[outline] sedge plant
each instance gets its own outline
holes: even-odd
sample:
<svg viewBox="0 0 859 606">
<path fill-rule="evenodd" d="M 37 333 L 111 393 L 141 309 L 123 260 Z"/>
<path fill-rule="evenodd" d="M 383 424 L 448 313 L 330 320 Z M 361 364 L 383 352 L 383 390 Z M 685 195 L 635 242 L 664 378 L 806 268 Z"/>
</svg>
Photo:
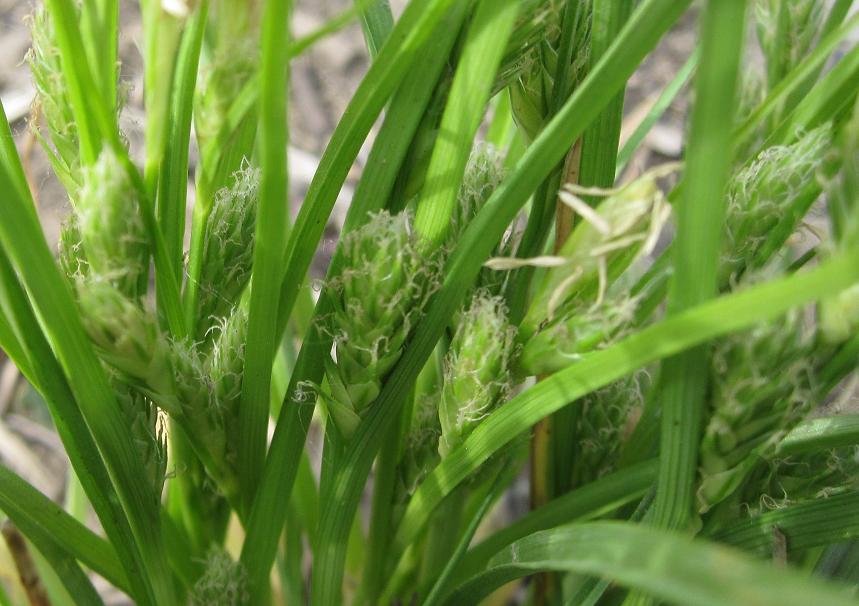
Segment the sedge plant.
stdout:
<svg viewBox="0 0 859 606">
<path fill-rule="evenodd" d="M 145 131 L 144 149 L 135 150 L 118 125 L 128 95 L 118 60 L 119 2 L 48 0 L 34 9 L 29 62 L 37 95 L 31 128 L 65 191 L 71 211 L 57 244 L 46 241 L 11 127 L 0 112 L 0 345 L 46 403 L 71 465 L 67 504 L 55 502 L 0 465 L 0 510 L 34 553 L 47 597 L 57 603 L 104 605 L 95 575 L 143 606 L 307 604 L 534 604 L 854 604 L 859 580 L 859 427 L 852 384 L 859 354 L 859 47 L 848 43 L 859 24 L 848 0 L 410 0 L 396 19 L 386 0 L 361 0 L 303 39 L 290 36 L 291 0 L 141 1 Z M 331 137 L 293 221 L 288 196 L 289 62 L 319 39 L 354 20 L 361 21 L 370 66 Z M 696 24 L 696 47 L 635 132 L 621 140 L 625 90 L 647 58 L 683 17 Z M 642 168 L 634 159 L 649 130 L 683 90 L 692 106 L 682 159 Z M 369 150 L 324 279 L 311 281 L 308 271 L 342 186 L 364 145 Z M 0 604 L 19 598 L 0 578 Z"/>
</svg>

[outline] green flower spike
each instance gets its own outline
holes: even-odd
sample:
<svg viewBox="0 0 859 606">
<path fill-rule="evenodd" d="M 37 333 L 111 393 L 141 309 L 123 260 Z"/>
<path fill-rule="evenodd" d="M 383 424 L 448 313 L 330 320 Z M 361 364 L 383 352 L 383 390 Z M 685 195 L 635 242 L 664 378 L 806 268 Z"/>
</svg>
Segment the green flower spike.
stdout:
<svg viewBox="0 0 859 606">
<path fill-rule="evenodd" d="M 441 436 L 439 443 L 439 453 L 443 457 L 464 441 L 481 419 L 490 413 L 504 398 L 510 390 L 512 381 L 510 367 L 514 351 L 515 329 L 508 324 L 506 308 L 501 298 L 489 296 L 488 292 L 482 291 L 475 296 L 470 307 L 465 313 L 454 336 L 444 363 L 444 382 L 439 409 Z"/>
<path fill-rule="evenodd" d="M 793 312 L 780 321 L 758 327 L 749 332 L 724 339 L 715 346 L 712 358 L 712 383 L 711 410 L 700 446 L 700 467 L 701 479 L 698 496 L 700 510 L 704 512 L 728 497 L 739 488 L 761 460 L 771 457 L 783 437 L 808 414 L 816 399 L 816 385 L 813 372 L 815 352 L 814 339 L 803 327 L 801 314 Z M 772 381 L 773 376 L 783 377 L 781 381 Z"/>
<path fill-rule="evenodd" d="M 328 359 L 326 371 L 330 392 L 320 392 L 336 425 L 345 436 L 351 435 L 363 414 L 380 393 L 382 382 L 401 356 L 405 342 L 423 307 L 436 275 L 434 262 L 420 254 L 417 243 L 410 231 L 407 214 L 391 215 L 384 211 L 372 216 L 364 226 L 345 236 L 343 242 L 344 268 L 331 284 L 334 312 L 331 321 L 336 361 Z"/>
<path fill-rule="evenodd" d="M 255 224 L 260 174 L 259 170 L 246 165 L 233 175 L 233 184 L 228 188 L 221 189 L 216 196 L 207 223 L 199 290 L 197 339 L 208 341 L 209 331 L 220 319 L 227 316 L 240 297 L 250 278 L 253 260 Z"/>
<path fill-rule="evenodd" d="M 137 294 L 141 278 L 147 270 L 147 235 L 140 211 L 139 194 L 125 168 L 112 150 L 105 146 L 94 166 L 84 168 L 82 185 L 76 210 L 81 239 L 91 271 L 112 284 L 127 296 L 133 297 Z"/>
<path fill-rule="evenodd" d="M 86 280 L 78 283 L 77 293 L 85 329 L 104 361 L 149 395 L 162 407 L 172 414 L 178 414 L 182 411 L 173 397 L 174 389 L 169 341 L 160 333 L 154 317 L 105 280 Z"/>
</svg>

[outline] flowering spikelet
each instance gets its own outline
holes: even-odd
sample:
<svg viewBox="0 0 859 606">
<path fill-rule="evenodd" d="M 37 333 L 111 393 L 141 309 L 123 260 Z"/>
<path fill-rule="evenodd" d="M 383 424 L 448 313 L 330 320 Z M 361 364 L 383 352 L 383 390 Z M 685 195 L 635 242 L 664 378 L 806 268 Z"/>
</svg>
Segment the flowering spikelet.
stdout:
<svg viewBox="0 0 859 606">
<path fill-rule="evenodd" d="M 219 469 L 208 470 L 225 487 L 232 486 L 235 479 L 232 474 L 237 458 L 234 441 L 226 439 L 236 430 L 238 420 L 238 403 L 241 392 L 247 322 L 247 311 L 239 306 L 231 314 L 212 329 L 211 344 L 207 346 L 201 342 L 179 341 L 171 343 L 171 364 L 176 395 L 184 417 L 200 438 L 197 442 L 206 449 L 208 462 L 217 462 Z"/>
<path fill-rule="evenodd" d="M 553 89 L 559 58 L 560 29 L 563 3 L 552 0 L 544 3 L 530 18 L 541 35 L 525 54 L 520 51 L 516 66 L 503 68 L 507 73 L 503 79 L 511 82 L 510 90 L 511 106 L 514 118 L 527 140 L 532 141 L 550 115 L 550 93 Z M 571 88 L 582 78 L 589 63 L 589 45 L 590 3 L 582 2 L 579 6 L 573 38 L 575 46 L 572 50 L 573 63 L 569 67 L 567 82 Z M 518 29 L 526 31 L 521 25 Z"/>
<path fill-rule="evenodd" d="M 579 486 L 597 479 L 614 470 L 624 447 L 642 413 L 644 405 L 644 394 L 649 384 L 649 375 L 645 370 L 627 376 L 587 395 L 576 404 L 580 410 L 577 417 L 576 436 L 576 453 L 574 457 L 574 471 L 573 486 Z"/>
<path fill-rule="evenodd" d="M 443 457 L 464 441 L 481 419 L 491 412 L 507 394 L 511 386 L 510 366 L 514 350 L 515 330 L 507 323 L 507 313 L 502 298 L 492 297 L 484 291 L 477 294 L 461 321 L 453 338 L 444 365 L 444 381 L 439 409 L 441 436 L 439 443 L 439 453 Z"/>
<path fill-rule="evenodd" d="M 484 206 L 486 202 L 500 184 L 504 176 L 503 157 L 495 147 L 489 144 L 479 144 L 473 149 L 468 161 L 461 186 L 458 195 L 457 212 L 451 223 L 452 240 L 456 238 L 463 233 L 470 222 Z"/>
<path fill-rule="evenodd" d="M 331 392 L 322 395 L 335 422 L 342 433 L 347 436 L 354 430 L 362 414 L 379 394 L 383 380 L 400 358 L 405 342 L 422 309 L 435 273 L 433 263 L 422 257 L 408 226 L 407 214 L 391 215 L 383 211 L 371 217 L 368 223 L 343 237 L 344 268 L 331 284 L 334 311 L 332 319 L 336 362 L 328 361 L 327 375 Z"/>
<path fill-rule="evenodd" d="M 173 394 L 158 394 L 153 396 L 162 407 L 167 407 L 161 402 L 167 402 L 174 407 L 170 414 L 178 419 L 189 434 L 195 453 L 205 467 L 207 475 L 213 481 L 213 485 L 206 487 L 206 492 L 212 496 L 216 495 L 234 498 L 237 490 L 237 480 L 234 467 L 236 460 L 233 441 L 229 439 L 236 425 L 231 425 L 228 413 L 217 400 L 215 383 L 209 373 L 208 360 L 200 350 L 197 343 L 183 340 L 171 342 L 170 353 L 171 370 L 174 389 Z M 200 484 L 204 479 L 198 476 L 195 481 Z"/>
<path fill-rule="evenodd" d="M 501 183 L 504 177 L 503 155 L 491 144 L 479 144 L 472 151 L 458 196 L 457 213 L 453 219 L 450 239 L 452 246 L 456 243 L 469 224 L 477 215 Z M 498 272 L 483 266 L 475 282 L 475 289 L 485 289 L 494 295 L 500 295 L 508 276 L 507 272 Z M 491 254 L 495 257 L 508 257 L 514 255 L 518 237 L 514 226 L 508 229 Z"/>
<path fill-rule="evenodd" d="M 189 599 L 189 606 L 244 606 L 249 604 L 250 596 L 248 588 L 247 575 L 241 563 L 235 562 L 226 551 L 213 547 L 207 558 L 205 571 L 194 586 Z"/>
<path fill-rule="evenodd" d="M 78 227 L 90 270 L 115 286 L 123 293 L 129 296 L 136 294 L 141 276 L 146 270 L 147 248 L 147 237 L 140 210 L 139 193 L 132 183 L 127 171 L 110 147 L 105 147 L 94 165 L 84 169 L 82 185 L 76 210 L 78 217 Z"/>
<path fill-rule="evenodd" d="M 813 0 L 759 0 L 754 3 L 758 38 L 767 63 L 768 83 L 770 90 L 803 59 L 811 49 L 824 17 L 824 4 Z"/>
<path fill-rule="evenodd" d="M 492 259 L 486 265 L 496 269 L 509 269 L 524 265 L 530 265 L 548 268 L 520 330 L 521 336 L 526 340 L 553 322 L 562 320 L 585 305 L 600 306 L 608 293 L 610 282 L 618 277 L 639 257 L 652 251 L 662 229 L 670 216 L 670 209 L 657 184 L 657 179 L 676 168 L 670 165 L 658 167 L 618 190 L 603 192 L 609 194 L 596 208 L 592 208 L 575 194 L 584 193 L 580 188 L 568 185 L 560 195 L 560 200 L 573 208 L 582 218 L 556 256 L 545 256 L 532 259 Z"/>
<path fill-rule="evenodd" d="M 59 49 L 56 43 L 56 36 L 49 14 L 45 8 L 38 8 L 30 19 L 32 46 L 27 55 L 27 61 L 30 67 L 36 91 L 36 107 L 43 117 L 53 148 L 38 132 L 37 122 L 33 124 L 34 131 L 44 147 L 57 175 L 72 196 L 80 184 L 76 182 L 80 165 L 78 134 L 70 100 L 69 92 L 64 80 Z"/>
<path fill-rule="evenodd" d="M 770 456 L 785 434 L 807 415 L 815 400 L 816 386 L 812 370 L 815 351 L 812 337 L 802 326 L 802 316 L 794 311 L 782 320 L 757 327 L 746 333 L 725 338 L 715 346 L 712 358 L 712 389 L 709 421 L 705 429 L 700 448 L 701 481 L 698 495 L 699 505 L 702 511 L 723 500 L 737 489 L 762 457 Z M 772 381 L 775 376 L 782 377 L 781 381 Z"/>
<path fill-rule="evenodd" d="M 764 461 L 746 483 L 741 492 L 739 499 L 749 514 L 754 515 L 765 511 L 812 499 L 830 496 L 844 491 L 859 489 L 859 448 L 851 446 Z"/>
<path fill-rule="evenodd" d="M 203 259 L 200 277 L 198 312 L 198 339 L 206 340 L 211 326 L 226 315 L 235 304 L 249 281 L 252 267 L 254 247 L 253 243 L 260 175 L 259 170 L 246 165 L 233 175 L 233 184 L 228 188 L 221 189 L 216 195 L 211 212 L 207 220 L 206 237 L 203 248 Z"/>
<path fill-rule="evenodd" d="M 764 150 L 731 179 L 728 190 L 728 209 L 726 223 L 726 232 L 721 255 L 720 281 L 724 288 L 737 277 L 737 273 L 746 268 L 760 266 L 765 259 L 755 259 L 770 233 L 784 216 L 793 218 L 792 232 L 815 198 L 808 194 L 817 191 L 815 176 L 821 167 L 831 140 L 831 126 L 827 124 L 806 133 L 792 145 L 771 147 Z"/>
<path fill-rule="evenodd" d="M 245 343 L 247 331 L 247 310 L 241 306 L 237 306 L 230 315 L 221 322 L 217 328 L 212 330 L 217 333 L 212 345 L 212 350 L 206 365 L 207 369 L 215 390 L 214 396 L 219 406 L 237 415 L 236 407 L 241 393 L 241 386 L 245 354 Z"/>
<path fill-rule="evenodd" d="M 58 245 L 58 259 L 60 267 L 65 275 L 72 283 L 86 276 L 88 272 L 88 265 L 84 251 L 77 219 L 77 216 L 73 213 L 61 227 Z"/>
<path fill-rule="evenodd" d="M 528 376 L 534 376 L 551 374 L 567 366 L 585 354 L 615 341 L 625 333 L 624 329 L 630 326 L 633 320 L 637 304 L 637 298 L 623 296 L 607 298 L 598 305 L 589 305 L 583 304 L 565 314 L 559 321 L 548 323 L 525 344 L 518 365 L 521 371 Z"/>
<path fill-rule="evenodd" d="M 84 326 L 90 338 L 96 347 L 101 358 L 130 381 L 153 394 L 173 394 L 169 342 L 159 331 L 155 317 L 123 294 L 116 288 L 104 280 L 87 280 L 78 282 L 77 294 Z M 180 412 L 166 400 L 158 399 L 158 404 L 175 414 Z"/>
</svg>

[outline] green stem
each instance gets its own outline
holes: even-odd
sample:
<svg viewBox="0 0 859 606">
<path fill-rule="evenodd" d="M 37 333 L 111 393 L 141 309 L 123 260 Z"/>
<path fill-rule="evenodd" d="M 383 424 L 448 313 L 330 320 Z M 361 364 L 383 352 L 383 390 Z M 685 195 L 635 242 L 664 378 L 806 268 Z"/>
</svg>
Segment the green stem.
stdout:
<svg viewBox="0 0 859 606">
<path fill-rule="evenodd" d="M 266 429 L 269 416 L 269 403 L 272 365 L 280 335 L 276 330 L 285 240 L 288 228 L 288 180 L 286 146 L 288 140 L 287 109 L 289 26 L 292 0 L 266 0 L 262 28 L 260 123 L 258 142 L 262 175 L 254 243 L 253 268 L 253 283 L 250 294 L 247 335 L 238 422 L 238 452 L 237 471 L 243 499 L 241 512 L 249 513 L 262 474 L 266 453 Z"/>
<path fill-rule="evenodd" d="M 426 544 L 424 548 L 418 586 L 426 586 L 441 573 L 455 551 L 460 534 L 463 509 L 469 494 L 469 488 L 464 485 L 459 487 L 445 498 L 434 513 L 434 517 L 429 526 Z"/>
<path fill-rule="evenodd" d="M 709 0 L 702 19 L 702 53 L 684 182 L 685 202 L 677 208 L 678 224 L 674 250 L 674 276 L 669 292 L 668 315 L 678 313 L 712 298 L 716 293 L 722 226 L 725 209 L 724 191 L 729 177 L 732 157 L 731 132 L 725 125 L 733 121 L 740 58 L 745 32 L 744 27 L 746 6 L 744 0 Z M 703 411 L 709 364 L 706 349 L 699 348 L 665 360 L 660 378 L 662 403 L 661 464 L 654 510 L 654 523 L 661 528 L 686 529 L 690 524 L 693 511 L 699 435 Z"/>
<path fill-rule="evenodd" d="M 379 453 L 375 466 L 371 512 L 368 540 L 369 550 L 357 604 L 374 604 L 378 602 L 389 554 L 390 539 L 392 531 L 392 521 L 393 501 L 396 485 L 398 465 L 402 447 L 404 419 L 412 414 L 407 405 L 399 413 L 401 419 L 392 425 Z"/>
</svg>

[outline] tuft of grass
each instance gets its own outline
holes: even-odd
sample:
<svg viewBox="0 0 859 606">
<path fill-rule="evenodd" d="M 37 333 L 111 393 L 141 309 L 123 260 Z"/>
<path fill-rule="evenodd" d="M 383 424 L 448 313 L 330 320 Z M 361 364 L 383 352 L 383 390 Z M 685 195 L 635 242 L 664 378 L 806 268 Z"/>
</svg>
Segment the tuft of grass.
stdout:
<svg viewBox="0 0 859 606">
<path fill-rule="evenodd" d="M 74 209 L 54 255 L 43 234 L 6 115 L 0 112 L 0 187 L 6 203 L 0 229 L 0 346 L 45 400 L 78 482 L 65 510 L 0 465 L 0 508 L 53 571 L 43 584 L 50 600 L 103 604 L 87 572 L 96 573 L 139 604 L 472 604 L 508 582 L 535 575 L 526 604 L 684 603 L 851 604 L 856 585 L 859 419 L 837 407 L 852 400 L 858 347 L 859 48 L 845 42 L 858 22 L 849 0 L 688 1 L 412 0 L 395 19 L 386 0 L 360 0 L 299 41 L 288 36 L 291 1 L 142 3 L 146 149 L 141 167 L 118 125 L 126 91 L 117 60 L 118 4 L 50 0 L 33 15 L 30 63 L 37 94 L 32 127 Z M 353 19 L 361 22 L 371 64 L 334 132 L 293 225 L 288 217 L 289 61 Z M 624 93 L 645 60 L 689 10 L 700 32 L 696 47 L 633 135 L 620 146 Z M 633 173 L 628 160 L 691 78 L 691 125 L 681 161 Z M 343 183 L 363 145 L 370 150 L 318 296 L 311 297 L 307 273 Z M 497 503 L 520 505 L 517 481 L 528 467 L 535 492 L 528 512 L 502 520 Z M 193 220 L 185 224 L 187 184 L 194 169 Z M 96 532 L 81 523 L 91 507 L 101 525 Z"/>
</svg>

